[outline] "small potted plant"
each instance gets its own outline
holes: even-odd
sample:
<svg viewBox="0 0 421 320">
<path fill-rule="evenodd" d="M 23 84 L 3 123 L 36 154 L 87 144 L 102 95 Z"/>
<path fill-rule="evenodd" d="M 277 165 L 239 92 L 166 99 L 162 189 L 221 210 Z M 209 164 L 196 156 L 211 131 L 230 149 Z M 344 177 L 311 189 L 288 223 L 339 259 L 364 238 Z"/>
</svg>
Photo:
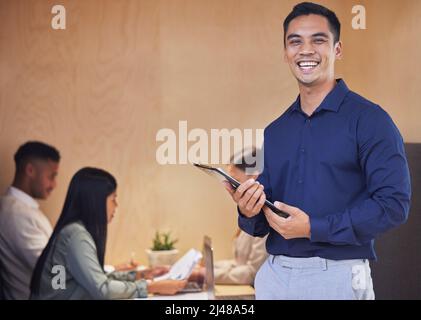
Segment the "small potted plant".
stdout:
<svg viewBox="0 0 421 320">
<path fill-rule="evenodd" d="M 150 268 L 151 267 L 167 265 L 171 265 L 175 263 L 177 259 L 178 254 L 178 250 L 174 246 L 178 239 L 172 239 L 170 232 L 164 233 L 166 232 L 161 233 L 157 231 L 153 239 L 153 243 L 152 248 L 147 250 Z"/>
</svg>

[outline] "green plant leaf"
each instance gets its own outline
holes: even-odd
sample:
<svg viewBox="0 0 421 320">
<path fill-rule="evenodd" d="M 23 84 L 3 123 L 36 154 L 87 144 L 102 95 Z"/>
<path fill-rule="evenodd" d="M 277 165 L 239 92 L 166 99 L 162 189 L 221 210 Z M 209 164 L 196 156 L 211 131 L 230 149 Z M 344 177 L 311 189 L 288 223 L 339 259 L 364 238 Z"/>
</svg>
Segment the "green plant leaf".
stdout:
<svg viewBox="0 0 421 320">
<path fill-rule="evenodd" d="M 178 239 L 172 239 L 171 237 L 171 233 L 169 232 L 165 233 L 161 233 L 157 230 L 153 239 L 153 243 L 152 250 L 154 251 L 171 250 L 175 249 L 175 243 L 177 243 Z"/>
</svg>

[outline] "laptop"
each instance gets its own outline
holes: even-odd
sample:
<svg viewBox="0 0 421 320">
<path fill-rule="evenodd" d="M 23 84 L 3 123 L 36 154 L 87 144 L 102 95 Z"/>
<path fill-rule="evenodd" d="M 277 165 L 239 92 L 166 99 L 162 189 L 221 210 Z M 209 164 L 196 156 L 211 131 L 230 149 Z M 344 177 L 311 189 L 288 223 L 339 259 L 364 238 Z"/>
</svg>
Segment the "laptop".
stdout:
<svg viewBox="0 0 421 320">
<path fill-rule="evenodd" d="M 214 267 L 213 250 L 211 240 L 211 238 L 207 236 L 204 237 L 203 253 L 205 266 L 206 270 L 205 281 L 205 288 L 207 292 L 209 300 L 253 300 L 255 299 L 254 289 L 248 285 L 215 285 Z"/>
<path fill-rule="evenodd" d="M 205 277 L 203 282 L 201 283 L 191 281 L 187 283 L 186 287 L 179 293 L 189 293 L 200 292 L 206 290 L 209 299 L 215 299 L 214 290 L 214 273 L 213 254 L 213 250 L 211 242 L 211 238 L 207 236 L 204 236 L 202 254 L 203 252 L 203 258 L 205 269 Z"/>
<path fill-rule="evenodd" d="M 204 237 L 203 251 L 205 270 L 205 288 L 208 294 L 208 299 L 213 300 L 215 299 L 215 284 L 214 271 L 213 250 L 211 240 L 211 238 L 207 236 Z"/>
<path fill-rule="evenodd" d="M 210 237 L 205 236 L 203 240 L 203 260 L 205 268 L 205 277 L 203 283 L 189 282 L 186 287 L 176 295 L 168 296 L 163 296 L 157 295 L 147 298 L 151 300 L 165 300 L 167 299 L 174 300 L 245 300 L 254 299 L 254 290 L 249 286 L 215 286 L 214 267 L 214 262 L 212 242 Z"/>
</svg>

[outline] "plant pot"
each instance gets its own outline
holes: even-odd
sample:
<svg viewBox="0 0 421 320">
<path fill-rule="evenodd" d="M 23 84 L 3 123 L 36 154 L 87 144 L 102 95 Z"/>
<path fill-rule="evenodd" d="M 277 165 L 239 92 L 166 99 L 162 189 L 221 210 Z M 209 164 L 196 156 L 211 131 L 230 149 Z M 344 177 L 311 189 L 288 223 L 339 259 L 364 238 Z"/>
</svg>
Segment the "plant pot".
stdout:
<svg viewBox="0 0 421 320">
<path fill-rule="evenodd" d="M 174 264 L 177 260 L 178 255 L 179 251 L 177 249 L 156 251 L 149 249 L 146 250 L 148 256 L 149 264 L 150 268 L 151 267 L 166 265 L 170 265 Z"/>
</svg>

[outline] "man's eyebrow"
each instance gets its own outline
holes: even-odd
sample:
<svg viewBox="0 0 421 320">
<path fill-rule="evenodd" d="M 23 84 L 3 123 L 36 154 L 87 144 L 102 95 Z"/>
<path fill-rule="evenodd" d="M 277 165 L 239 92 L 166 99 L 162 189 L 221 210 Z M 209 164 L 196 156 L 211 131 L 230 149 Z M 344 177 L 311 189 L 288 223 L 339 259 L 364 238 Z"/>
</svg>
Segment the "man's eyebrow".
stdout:
<svg viewBox="0 0 421 320">
<path fill-rule="evenodd" d="M 320 37 L 329 38 L 329 35 L 327 33 L 323 32 L 317 32 L 319 33 L 312 34 L 311 37 Z M 302 38 L 302 36 L 298 34 L 294 33 L 291 34 L 287 36 L 287 40 L 289 40 L 293 38 Z"/>
<path fill-rule="evenodd" d="M 314 34 L 313 33 L 312 37 L 320 37 L 329 38 L 329 35 L 323 32 L 319 32 Z"/>
<path fill-rule="evenodd" d="M 294 38 L 301 38 L 301 36 L 295 33 L 293 33 L 287 36 L 287 40 Z"/>
</svg>

